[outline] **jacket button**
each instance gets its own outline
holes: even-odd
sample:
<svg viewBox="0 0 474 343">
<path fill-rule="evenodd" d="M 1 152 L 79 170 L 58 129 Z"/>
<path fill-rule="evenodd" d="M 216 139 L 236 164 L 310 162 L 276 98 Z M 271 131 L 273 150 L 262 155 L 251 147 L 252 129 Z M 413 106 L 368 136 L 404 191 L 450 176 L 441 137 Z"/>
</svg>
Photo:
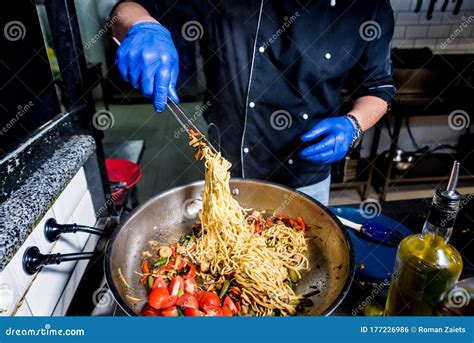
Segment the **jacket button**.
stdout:
<svg viewBox="0 0 474 343">
<path fill-rule="evenodd" d="M 289 159 L 288 162 L 288 164 L 292 165 L 294 162 L 292 159 Z"/>
<path fill-rule="evenodd" d="M 250 102 L 249 105 L 250 108 L 254 108 L 255 107 L 255 103 L 254 102 Z"/>
<path fill-rule="evenodd" d="M 326 53 L 325 55 L 325 59 L 329 60 L 330 58 L 331 60 L 331 56 L 332 57 L 330 53 Z"/>
<path fill-rule="evenodd" d="M 309 118 L 308 114 L 304 113 L 302 117 L 305 121 L 306 120 Z"/>
<path fill-rule="evenodd" d="M 243 149 L 244 153 L 248 153 L 249 151 L 249 149 L 247 147 Z"/>
<path fill-rule="evenodd" d="M 259 46 L 259 51 L 260 53 L 264 53 L 265 51 L 265 49 L 262 45 L 260 48 Z"/>
</svg>

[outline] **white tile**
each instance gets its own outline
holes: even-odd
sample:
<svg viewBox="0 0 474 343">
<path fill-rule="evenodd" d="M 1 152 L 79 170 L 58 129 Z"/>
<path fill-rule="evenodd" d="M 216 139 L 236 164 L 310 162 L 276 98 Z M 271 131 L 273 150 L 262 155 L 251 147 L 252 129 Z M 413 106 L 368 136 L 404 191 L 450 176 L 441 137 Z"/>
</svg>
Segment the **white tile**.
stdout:
<svg viewBox="0 0 474 343">
<path fill-rule="evenodd" d="M 11 268 L 16 278 L 18 286 L 18 291 L 22 297 L 34 278 L 34 275 L 30 275 L 25 272 L 23 268 L 23 256 L 26 249 L 32 246 L 38 246 L 39 244 L 37 239 L 35 235 L 30 234 L 26 240 L 19 249 L 8 264 L 7 267 Z"/>
<path fill-rule="evenodd" d="M 465 50 L 469 49 L 472 49 L 474 45 L 474 39 L 472 38 L 459 38 L 457 39 L 456 40 L 457 43 L 456 48 L 459 49 Z"/>
<path fill-rule="evenodd" d="M 434 25 L 441 24 L 443 23 L 444 13 L 437 11 L 433 12 L 431 19 L 428 20 L 427 17 L 427 11 L 425 10 L 420 14 L 419 23 L 421 25 Z"/>
<path fill-rule="evenodd" d="M 82 260 L 78 261 L 72 274 L 53 312 L 52 316 L 63 316 L 67 311 L 74 295 L 90 260 Z M 90 252 L 94 251 L 100 237 L 95 235 L 90 235 L 90 236 L 85 245 L 84 250 L 86 252 Z"/>
<path fill-rule="evenodd" d="M 462 6 L 462 10 L 470 10 L 474 10 L 474 0 L 467 0 L 466 2 L 465 0 Z M 472 11 L 470 11 L 470 14 L 473 15 Z M 467 13 L 469 13 L 468 11 Z"/>
<path fill-rule="evenodd" d="M 8 264 L 7 266 L 0 274 L 0 316 L 10 316 L 21 298 L 21 295 L 19 294 L 17 281 L 11 268 Z"/>
<path fill-rule="evenodd" d="M 87 266 L 90 260 L 82 260 L 77 262 L 75 268 L 70 277 L 67 284 L 64 289 L 56 305 L 52 314 L 54 316 L 64 316 L 66 313 L 77 289 Z"/>
<path fill-rule="evenodd" d="M 14 312 L 14 316 L 19 317 L 23 317 L 32 316 L 32 313 L 26 300 L 27 299 L 23 299 L 18 305 L 18 306 L 15 313 Z"/>
<path fill-rule="evenodd" d="M 464 53 L 464 50 L 455 48 L 453 49 L 446 49 L 441 51 L 437 51 L 437 53 L 447 55 L 451 54 L 455 54 L 457 55 L 461 53 Z"/>
<path fill-rule="evenodd" d="M 448 50 L 452 48 L 453 47 L 454 49 L 456 45 L 454 44 L 452 44 L 452 42 L 445 38 L 438 38 L 436 44 L 436 49 L 433 51 L 436 51 L 436 53 L 442 53 L 443 50 Z"/>
<path fill-rule="evenodd" d="M 437 40 L 435 39 L 416 39 L 415 42 L 414 47 L 417 48 L 422 48 L 427 47 L 431 49 L 436 49 L 437 47 Z"/>
<path fill-rule="evenodd" d="M 72 218 L 73 218 L 73 222 L 81 225 L 90 226 L 94 226 L 96 222 L 96 218 L 91 196 L 88 190 L 84 195 L 80 202 L 73 213 Z M 81 232 L 77 232 L 76 235 L 82 248 L 91 234 Z"/>
<path fill-rule="evenodd" d="M 405 31 L 406 27 L 404 26 L 397 26 L 396 28 L 395 26 L 393 38 L 403 38 L 405 35 Z"/>
<path fill-rule="evenodd" d="M 412 48 L 414 43 L 414 40 L 402 39 L 394 39 L 392 42 L 392 46 L 396 48 Z"/>
<path fill-rule="evenodd" d="M 433 25 L 429 27 L 428 33 L 428 37 L 431 38 L 441 38 L 445 39 L 449 36 L 450 32 L 450 26 L 448 25 Z"/>
<path fill-rule="evenodd" d="M 467 38 L 471 37 L 473 36 L 473 32 L 472 27 L 474 23 L 470 24 L 464 23 L 465 24 L 457 25 L 452 25 L 450 34 L 451 34 L 456 37 Z"/>
<path fill-rule="evenodd" d="M 459 25 L 462 21 L 463 20 L 461 15 L 453 15 L 452 13 L 452 9 L 451 11 L 447 10 L 447 11 L 443 13 L 443 18 L 442 22 L 445 24 Z"/>
<path fill-rule="evenodd" d="M 406 27 L 405 36 L 407 38 L 427 38 L 428 28 L 427 26 L 421 26 L 417 25 L 419 26 L 408 26 Z"/>
<path fill-rule="evenodd" d="M 411 4 L 411 0 L 391 0 L 390 3 L 394 11 L 406 11 L 410 10 Z"/>
<path fill-rule="evenodd" d="M 45 266 L 37 275 L 26 295 L 27 301 L 34 316 L 50 316 L 52 313 L 63 291 L 77 262 L 65 262 L 58 265 Z M 74 234 L 62 236 L 56 243 L 51 253 L 59 253 L 63 254 L 70 253 L 76 253 L 81 251 L 77 238 Z"/>
<path fill-rule="evenodd" d="M 419 13 L 407 12 L 401 12 L 403 13 L 398 13 L 397 18 L 396 24 L 398 25 L 405 24 L 409 24 L 413 25 L 418 24 L 419 18 L 420 18 L 420 14 Z"/>
<path fill-rule="evenodd" d="M 66 222 L 71 216 L 74 210 L 85 193 L 87 189 L 87 184 L 83 167 L 78 172 L 73 178 L 62 193 L 60 195 L 53 205 L 53 210 L 57 220 L 61 224 Z"/>
</svg>

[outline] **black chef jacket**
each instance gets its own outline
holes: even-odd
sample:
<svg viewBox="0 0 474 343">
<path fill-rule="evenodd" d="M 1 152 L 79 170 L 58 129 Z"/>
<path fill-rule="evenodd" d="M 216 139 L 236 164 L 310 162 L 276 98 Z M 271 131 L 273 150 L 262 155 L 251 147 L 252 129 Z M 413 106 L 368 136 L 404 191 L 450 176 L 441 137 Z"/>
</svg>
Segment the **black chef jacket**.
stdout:
<svg viewBox="0 0 474 343">
<path fill-rule="evenodd" d="M 203 68 L 206 79 L 206 107 L 205 118 L 210 126 L 208 134 L 211 140 L 233 164 L 232 175 L 267 180 L 295 187 L 309 185 L 325 179 L 330 172 L 330 165 L 311 163 L 298 157 L 298 153 L 304 146 L 300 139 L 301 135 L 309 130 L 321 119 L 339 115 L 341 92 L 344 82 L 352 98 L 371 95 L 390 101 L 395 91 L 391 74 L 390 46 L 394 25 L 393 13 L 389 1 L 365 0 L 352 1 L 334 0 L 303 1 L 289 0 L 278 1 L 236 0 L 215 1 L 203 0 L 138 0 L 140 4 L 171 31 L 174 39 L 184 39 L 192 45 L 197 36 L 203 61 Z"/>
</svg>

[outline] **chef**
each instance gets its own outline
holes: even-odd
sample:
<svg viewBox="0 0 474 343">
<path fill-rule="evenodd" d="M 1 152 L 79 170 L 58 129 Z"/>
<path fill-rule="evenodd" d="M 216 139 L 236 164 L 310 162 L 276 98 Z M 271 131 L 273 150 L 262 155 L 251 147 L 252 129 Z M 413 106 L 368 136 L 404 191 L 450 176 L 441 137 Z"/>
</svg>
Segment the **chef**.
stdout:
<svg viewBox="0 0 474 343">
<path fill-rule="evenodd" d="M 204 115 L 209 126 L 208 135 L 211 141 L 233 165 L 232 176 L 266 180 L 294 187 L 326 205 L 329 199 L 330 164 L 345 157 L 351 148 L 359 142 L 363 132 L 370 128 L 386 113 L 395 90 L 391 74 L 390 45 L 394 27 L 394 17 L 389 1 L 379 0 L 350 1 L 346 0 L 295 1 L 241 0 L 237 1 L 191 0 L 187 1 L 141 0 L 121 3 L 111 12 L 112 34 L 122 42 L 116 54 L 116 63 L 122 77 L 152 100 L 157 113 L 164 111 L 168 97 L 178 103 L 176 84 L 179 71 L 179 58 L 170 31 L 179 33 L 188 41 L 198 40 L 206 82 L 205 102 L 208 106 Z M 192 9 L 185 12 L 189 15 L 181 27 L 172 29 L 173 20 L 167 26 L 167 18 L 173 17 L 177 2 Z M 347 113 L 340 113 L 341 92 L 344 86 L 353 100 L 353 108 Z"/>
</svg>

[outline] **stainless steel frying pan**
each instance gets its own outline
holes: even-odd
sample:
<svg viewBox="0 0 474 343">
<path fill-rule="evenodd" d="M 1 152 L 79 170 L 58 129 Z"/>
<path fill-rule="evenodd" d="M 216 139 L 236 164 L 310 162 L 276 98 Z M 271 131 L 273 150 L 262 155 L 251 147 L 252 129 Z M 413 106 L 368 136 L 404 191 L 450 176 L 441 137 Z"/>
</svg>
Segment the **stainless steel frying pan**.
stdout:
<svg viewBox="0 0 474 343">
<path fill-rule="evenodd" d="M 340 304 L 350 287 L 354 273 L 354 255 L 348 234 L 343 226 L 326 207 L 303 194 L 282 186 L 266 182 L 244 179 L 232 179 L 230 183 L 234 196 L 244 208 L 250 208 L 258 210 L 269 210 L 278 214 L 294 217 L 301 215 L 307 224 L 315 228 L 307 231 L 309 246 L 309 257 L 311 269 L 305 273 L 296 290 L 297 294 L 308 294 L 313 303 L 302 315 L 328 315 Z M 183 234 L 188 233 L 197 219 L 196 213 L 193 209 L 201 197 L 204 182 L 201 181 L 167 191 L 153 198 L 135 210 L 121 226 L 113 234 L 109 242 L 105 259 L 105 271 L 108 284 L 117 302 L 128 315 L 137 315 L 146 301 L 147 295 L 144 285 L 139 284 L 139 277 L 135 272 L 140 271 L 141 252 L 150 248 L 148 241 L 155 240 L 164 245 L 176 242 Z M 131 287 L 126 286 L 119 274 L 118 268 Z M 143 299 L 138 301 L 133 298 Z"/>
</svg>

